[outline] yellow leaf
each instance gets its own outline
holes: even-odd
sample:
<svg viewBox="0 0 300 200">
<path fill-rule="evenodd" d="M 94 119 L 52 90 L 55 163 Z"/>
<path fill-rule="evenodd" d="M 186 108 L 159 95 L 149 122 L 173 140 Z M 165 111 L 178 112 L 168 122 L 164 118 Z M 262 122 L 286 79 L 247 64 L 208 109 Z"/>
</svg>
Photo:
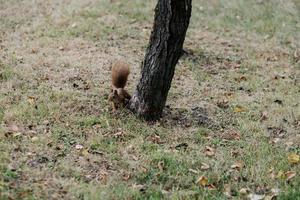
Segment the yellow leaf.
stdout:
<svg viewBox="0 0 300 200">
<path fill-rule="evenodd" d="M 295 164 L 299 163 L 300 157 L 300 156 L 294 153 L 292 153 L 288 155 L 288 162 L 291 164 Z"/>
<path fill-rule="evenodd" d="M 208 180 L 205 176 L 201 176 L 197 181 L 196 184 L 197 182 L 200 186 L 204 187 L 208 184 Z"/>
<path fill-rule="evenodd" d="M 277 175 L 277 179 L 278 178 L 284 179 L 285 177 L 284 172 L 283 171 L 279 171 Z"/>
<path fill-rule="evenodd" d="M 86 157 L 90 154 L 89 153 L 87 149 L 83 149 L 81 153 L 82 155 L 82 156 Z"/>
<path fill-rule="evenodd" d="M 236 106 L 234 109 L 235 114 L 236 113 L 245 112 L 248 111 L 244 108 L 240 106 Z"/>
</svg>

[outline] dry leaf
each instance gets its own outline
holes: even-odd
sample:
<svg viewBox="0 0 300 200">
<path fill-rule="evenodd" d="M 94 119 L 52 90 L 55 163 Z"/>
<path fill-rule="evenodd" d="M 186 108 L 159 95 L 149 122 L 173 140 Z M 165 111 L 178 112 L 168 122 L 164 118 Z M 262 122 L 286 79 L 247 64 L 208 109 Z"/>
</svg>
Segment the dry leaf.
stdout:
<svg viewBox="0 0 300 200">
<path fill-rule="evenodd" d="M 82 156 L 86 157 L 90 154 L 89 153 L 87 149 L 83 149 L 81 153 L 82 155 Z"/>
<path fill-rule="evenodd" d="M 228 108 L 229 106 L 229 100 L 226 98 L 222 98 L 217 101 L 217 106 L 221 108 Z"/>
<path fill-rule="evenodd" d="M 239 132 L 238 132 L 234 130 L 226 130 L 226 131 L 222 133 L 222 138 L 228 140 L 240 140 L 241 137 Z"/>
<path fill-rule="evenodd" d="M 215 149 L 211 147 L 207 146 L 205 148 L 205 155 L 211 157 L 215 155 Z"/>
<path fill-rule="evenodd" d="M 160 161 L 159 163 L 158 161 L 158 167 L 161 172 L 164 170 L 164 161 Z"/>
<path fill-rule="evenodd" d="M 249 194 L 248 197 L 250 200 L 261 200 L 265 198 L 265 195 L 251 194 Z"/>
<path fill-rule="evenodd" d="M 233 151 L 232 149 L 230 153 L 232 157 L 236 157 L 241 154 L 239 150 L 237 149 L 233 149 Z"/>
<path fill-rule="evenodd" d="M 231 197 L 232 196 L 231 193 L 231 188 L 229 184 L 225 184 L 224 187 L 224 192 L 223 192 L 226 197 Z"/>
<path fill-rule="evenodd" d="M 275 138 L 270 141 L 271 144 L 275 144 L 279 143 L 281 139 L 279 138 Z"/>
<path fill-rule="evenodd" d="M 75 24 L 74 22 L 71 26 L 72 28 L 76 28 L 77 26 L 76 22 Z"/>
<path fill-rule="evenodd" d="M 247 195 L 249 193 L 249 189 L 245 188 L 241 188 L 239 192 L 241 195 Z"/>
<path fill-rule="evenodd" d="M 201 176 L 196 182 L 198 184 L 203 187 L 204 187 L 208 184 L 208 180 L 205 176 Z"/>
<path fill-rule="evenodd" d="M 242 161 L 239 161 L 235 162 L 232 166 L 231 164 L 231 169 L 234 169 L 239 170 L 243 168 L 244 167 L 244 163 Z"/>
<path fill-rule="evenodd" d="M 246 76 L 241 76 L 240 79 L 240 81 L 247 81 L 247 80 Z"/>
<path fill-rule="evenodd" d="M 15 132 L 14 134 L 13 132 L 13 137 L 17 137 L 21 136 L 22 133 L 20 132 Z"/>
<path fill-rule="evenodd" d="M 161 143 L 161 139 L 159 135 L 157 135 L 155 134 L 150 136 L 146 139 L 154 143 L 158 143 L 157 144 Z"/>
<path fill-rule="evenodd" d="M 188 171 L 195 174 L 198 174 L 198 171 L 193 169 L 189 169 Z"/>
<path fill-rule="evenodd" d="M 37 99 L 37 98 L 32 96 L 28 96 L 28 100 L 27 98 L 28 102 L 32 105 L 35 104 L 35 103 Z"/>
<path fill-rule="evenodd" d="M 274 189 L 271 189 L 272 194 L 276 196 L 278 196 L 280 192 L 280 189 L 276 188 L 272 188 Z"/>
<path fill-rule="evenodd" d="M 126 132 L 122 131 L 120 131 L 114 134 L 114 136 L 115 138 L 119 138 L 123 137 L 127 135 Z"/>
<path fill-rule="evenodd" d="M 264 197 L 264 200 L 275 200 L 277 196 L 275 195 L 268 195 Z"/>
<path fill-rule="evenodd" d="M 200 168 L 202 170 L 208 170 L 210 167 L 208 164 L 204 163 L 203 162 Z"/>
<path fill-rule="evenodd" d="M 276 173 L 272 171 L 271 172 L 269 176 L 273 181 L 276 177 Z"/>
<path fill-rule="evenodd" d="M 140 191 L 144 191 L 147 187 L 146 185 L 137 184 L 133 184 L 132 187 L 132 188 Z"/>
<path fill-rule="evenodd" d="M 295 164 L 299 163 L 300 157 L 300 156 L 294 153 L 292 153 L 288 155 L 288 162 L 291 164 Z"/>
<path fill-rule="evenodd" d="M 7 127 L 7 132 L 12 133 L 19 132 L 20 130 L 18 126 L 14 124 L 12 124 Z"/>
<path fill-rule="evenodd" d="M 240 106 L 236 106 L 234 109 L 235 114 L 236 113 L 245 112 L 248 110 Z"/>
<path fill-rule="evenodd" d="M 298 60 L 296 61 L 300 60 L 300 51 L 297 50 L 299 49 L 296 49 L 293 55 L 295 60 Z"/>
<path fill-rule="evenodd" d="M 277 178 L 284 179 L 285 177 L 284 172 L 283 171 L 279 171 L 277 175 Z"/>
<path fill-rule="evenodd" d="M 129 180 L 131 176 L 129 175 L 131 174 L 127 174 L 125 172 L 122 176 L 122 180 L 127 181 Z"/>
<path fill-rule="evenodd" d="M 265 120 L 268 119 L 268 112 L 264 111 L 261 113 L 261 120 Z"/>
<path fill-rule="evenodd" d="M 83 149 L 83 146 L 79 144 L 78 143 L 75 147 L 75 149 L 79 150 Z"/>
<path fill-rule="evenodd" d="M 40 139 L 39 138 L 35 136 L 36 137 L 32 137 L 31 140 L 32 142 L 36 142 Z"/>
<path fill-rule="evenodd" d="M 215 190 L 216 188 L 216 186 L 212 184 L 208 184 L 207 186 L 206 184 L 206 188 L 210 190 Z"/>
<path fill-rule="evenodd" d="M 296 172 L 290 171 L 289 171 L 284 174 L 287 181 L 291 180 L 293 178 L 296 176 Z"/>
</svg>

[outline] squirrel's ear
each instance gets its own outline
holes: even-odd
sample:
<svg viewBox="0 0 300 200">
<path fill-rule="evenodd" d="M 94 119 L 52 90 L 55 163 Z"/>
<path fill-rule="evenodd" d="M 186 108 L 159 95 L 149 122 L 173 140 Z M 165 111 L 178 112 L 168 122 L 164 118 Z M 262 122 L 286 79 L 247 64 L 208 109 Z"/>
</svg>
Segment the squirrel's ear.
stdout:
<svg viewBox="0 0 300 200">
<path fill-rule="evenodd" d="M 116 95 L 118 94 L 117 90 L 113 90 L 113 94 Z"/>
</svg>

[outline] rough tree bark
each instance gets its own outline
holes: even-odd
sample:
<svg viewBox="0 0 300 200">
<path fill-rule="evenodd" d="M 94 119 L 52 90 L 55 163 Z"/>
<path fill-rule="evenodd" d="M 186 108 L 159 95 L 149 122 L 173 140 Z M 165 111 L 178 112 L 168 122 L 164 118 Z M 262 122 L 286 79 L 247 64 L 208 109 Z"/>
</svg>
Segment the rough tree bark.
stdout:
<svg viewBox="0 0 300 200">
<path fill-rule="evenodd" d="M 142 67 L 141 78 L 133 95 L 129 103 L 129 108 L 139 116 L 147 120 L 156 120 L 160 118 L 167 99 L 168 92 L 170 88 L 176 65 L 183 51 L 183 45 L 191 16 L 192 4 L 192 0 L 158 0 L 157 7 L 156 5 L 154 24 L 150 39 L 150 43 L 147 49 Z"/>
</svg>

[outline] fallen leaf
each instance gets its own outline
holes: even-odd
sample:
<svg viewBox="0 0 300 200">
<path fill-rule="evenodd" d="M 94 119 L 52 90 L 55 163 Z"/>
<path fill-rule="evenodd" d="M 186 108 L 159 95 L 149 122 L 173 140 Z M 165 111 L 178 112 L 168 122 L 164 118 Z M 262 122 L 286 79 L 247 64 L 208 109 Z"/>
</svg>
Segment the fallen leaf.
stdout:
<svg viewBox="0 0 300 200">
<path fill-rule="evenodd" d="M 196 182 L 198 184 L 203 187 L 204 187 L 208 184 L 208 180 L 205 176 L 201 176 Z"/>
<path fill-rule="evenodd" d="M 211 147 L 207 146 L 205 148 L 205 155 L 211 157 L 215 155 L 215 149 Z"/>
<path fill-rule="evenodd" d="M 127 181 L 129 180 L 131 176 L 129 175 L 131 174 L 127 174 L 125 172 L 122 176 L 122 180 Z"/>
<path fill-rule="evenodd" d="M 239 150 L 237 149 L 233 149 L 233 151 L 232 149 L 230 153 L 232 157 L 236 157 L 241 154 Z"/>
<path fill-rule="evenodd" d="M 268 195 L 264 197 L 264 200 L 275 200 L 277 196 L 275 195 Z"/>
<path fill-rule="evenodd" d="M 268 112 L 264 111 L 261 113 L 261 120 L 265 120 L 268 119 Z"/>
<path fill-rule="evenodd" d="M 73 28 L 77 27 L 77 25 L 78 24 L 74 23 L 70 26 Z"/>
<path fill-rule="evenodd" d="M 247 81 L 247 80 L 246 76 L 241 76 L 240 79 L 240 81 Z"/>
<path fill-rule="evenodd" d="M 231 169 L 241 170 L 244 166 L 244 163 L 242 161 L 239 161 L 235 162 L 232 166 L 231 164 Z"/>
<path fill-rule="evenodd" d="M 35 136 L 36 137 L 32 137 L 31 140 L 32 142 L 36 142 L 40 139 L 39 138 Z"/>
<path fill-rule="evenodd" d="M 89 153 L 87 149 L 83 149 L 81 153 L 82 155 L 82 156 L 86 157 L 90 154 Z"/>
<path fill-rule="evenodd" d="M 226 98 L 222 98 L 217 101 L 217 106 L 221 108 L 228 108 L 229 106 L 229 100 Z"/>
<path fill-rule="evenodd" d="M 249 189 L 245 188 L 241 188 L 239 192 L 241 195 L 247 195 L 249 193 Z"/>
<path fill-rule="evenodd" d="M 194 173 L 194 174 L 198 174 L 198 171 L 193 169 L 189 169 L 188 171 Z"/>
<path fill-rule="evenodd" d="M 35 104 L 35 103 L 37 99 L 36 97 L 32 96 L 28 96 L 28 100 L 27 98 L 28 102 L 32 105 Z"/>
<path fill-rule="evenodd" d="M 276 188 L 272 188 L 274 189 L 271 189 L 272 194 L 276 196 L 278 196 L 280 192 L 280 189 Z"/>
<path fill-rule="evenodd" d="M 146 190 L 147 186 L 145 185 L 138 185 L 134 184 L 133 183 L 132 188 L 137 190 L 142 191 Z"/>
<path fill-rule="evenodd" d="M 21 136 L 22 133 L 20 132 L 15 132 L 14 134 L 13 132 L 13 137 L 17 137 Z"/>
<path fill-rule="evenodd" d="M 247 109 L 241 106 L 236 106 L 234 109 L 235 114 L 236 113 L 245 112 L 247 111 Z"/>
<path fill-rule="evenodd" d="M 75 149 L 79 150 L 83 149 L 83 146 L 79 144 L 78 143 L 75 147 Z"/>
<path fill-rule="evenodd" d="M 119 138 L 123 137 L 127 135 L 126 132 L 122 131 L 120 131 L 114 134 L 114 136 L 115 138 Z"/>
<path fill-rule="evenodd" d="M 296 172 L 290 171 L 289 171 L 284 174 L 286 178 L 287 182 L 288 181 L 295 177 L 296 176 Z"/>
<path fill-rule="evenodd" d="M 284 172 L 283 171 L 279 171 L 277 174 L 277 178 L 284 179 L 285 177 Z"/>
<path fill-rule="evenodd" d="M 12 124 L 8 126 L 7 131 L 8 132 L 12 133 L 17 132 L 21 131 L 20 130 L 18 126 L 14 124 Z"/>
<path fill-rule="evenodd" d="M 240 133 L 234 130 L 230 129 L 231 130 L 227 130 L 222 133 L 222 138 L 228 140 L 240 140 L 241 138 Z"/>
<path fill-rule="evenodd" d="M 210 190 L 215 190 L 216 188 L 216 186 L 212 184 L 208 184 L 207 186 L 206 184 L 206 188 Z"/>
<path fill-rule="evenodd" d="M 202 163 L 200 169 L 203 170 L 208 170 L 210 167 L 208 164 L 204 163 Z"/>
<path fill-rule="evenodd" d="M 160 161 L 159 163 L 158 161 L 158 167 L 161 172 L 164 170 L 164 161 Z"/>
<path fill-rule="evenodd" d="M 154 134 L 154 135 L 149 136 L 147 139 L 152 142 L 155 143 L 159 144 L 160 142 L 161 144 L 161 139 L 159 135 Z"/>
<path fill-rule="evenodd" d="M 37 54 L 38 50 L 34 48 L 32 50 L 31 48 L 31 53 L 35 54 L 36 52 Z"/>
<path fill-rule="evenodd" d="M 292 153 L 288 155 L 288 162 L 291 164 L 295 164 L 299 163 L 300 157 L 300 156 L 294 153 Z"/>
<path fill-rule="evenodd" d="M 251 194 L 249 194 L 248 197 L 250 200 L 261 200 L 265 198 L 265 195 Z"/>
<path fill-rule="evenodd" d="M 298 60 L 296 61 L 300 60 L 300 51 L 297 50 L 299 49 L 296 49 L 293 55 L 295 60 Z"/>
<path fill-rule="evenodd" d="M 269 177 L 273 180 L 276 178 L 276 173 L 272 171 L 271 170 Z"/>
<path fill-rule="evenodd" d="M 226 197 L 231 197 L 232 196 L 231 193 L 231 188 L 229 184 L 225 184 L 224 187 L 224 191 L 223 192 Z"/>
<path fill-rule="evenodd" d="M 281 139 L 279 138 L 275 138 L 270 141 L 271 144 L 275 144 L 279 143 Z"/>
</svg>

